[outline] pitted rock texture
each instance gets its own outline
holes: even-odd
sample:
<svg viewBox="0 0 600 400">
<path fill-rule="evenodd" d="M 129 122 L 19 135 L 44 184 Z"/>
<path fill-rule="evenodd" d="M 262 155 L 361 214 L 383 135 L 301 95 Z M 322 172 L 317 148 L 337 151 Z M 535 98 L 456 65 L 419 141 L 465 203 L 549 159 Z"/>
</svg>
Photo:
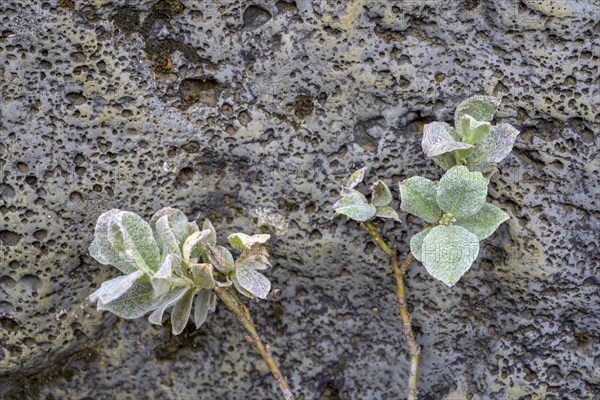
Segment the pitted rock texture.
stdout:
<svg viewBox="0 0 600 400">
<path fill-rule="evenodd" d="M 262 359 L 246 344 L 234 318 L 221 307 L 199 331 L 190 324 L 181 336 L 171 337 L 168 327 L 154 327 L 145 320 L 127 321 L 95 311 L 86 298 L 103 280 L 119 275 L 116 269 L 96 264 L 87 254 L 97 216 L 111 208 L 129 209 L 148 218 L 156 209 L 174 205 L 192 218 L 210 217 L 222 236 L 235 231 L 272 233 L 273 270 L 267 272 L 278 292 L 274 300 L 250 304 L 251 311 L 299 399 L 403 399 L 408 366 L 391 267 L 360 226 L 344 219 L 328 220 L 342 180 L 357 167 L 371 166 L 367 181 L 383 180 L 396 190 L 398 181 L 417 174 L 437 180 L 443 172 L 421 154 L 420 141 L 423 124 L 436 120 L 452 122 L 455 105 L 473 93 L 504 96 L 496 121 L 509 122 L 522 131 L 513 152 L 493 178 L 488 199 L 513 217 L 483 244 L 475 265 L 452 290 L 433 280 L 417 262 L 409 269 L 407 290 L 419 342 L 423 345 L 419 385 L 424 399 L 596 399 L 600 390 L 600 305 L 598 292 L 600 199 L 599 4 L 595 1 L 536 0 L 310 1 L 181 0 L 143 1 L 3 1 L 0 5 L 0 215 L 0 398 L 186 399 L 190 398 L 273 399 L 279 395 Z M 382 226 L 404 254 L 422 222 L 402 215 L 402 224 Z"/>
</svg>

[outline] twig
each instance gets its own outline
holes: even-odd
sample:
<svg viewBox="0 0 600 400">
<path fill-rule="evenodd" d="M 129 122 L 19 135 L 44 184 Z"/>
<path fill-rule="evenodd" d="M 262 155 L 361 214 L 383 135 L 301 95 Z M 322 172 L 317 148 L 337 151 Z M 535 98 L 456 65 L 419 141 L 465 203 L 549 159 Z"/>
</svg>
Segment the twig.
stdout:
<svg viewBox="0 0 600 400">
<path fill-rule="evenodd" d="M 294 397 L 287 383 L 286 377 L 282 374 L 272 356 L 269 348 L 263 344 L 262 340 L 258 334 L 248 309 L 232 292 L 229 288 L 214 287 L 214 292 L 233 313 L 249 334 L 249 337 L 246 337 L 246 341 L 255 347 L 266 362 L 270 370 L 278 384 L 285 400 L 294 400 Z"/>
<path fill-rule="evenodd" d="M 397 284 L 397 296 L 400 307 L 401 318 L 404 328 L 404 334 L 406 338 L 408 350 L 411 362 L 409 375 L 408 396 L 408 400 L 416 400 L 418 396 L 417 384 L 418 380 L 418 370 L 421 348 L 417 342 L 411 324 L 412 317 L 408 311 L 405 294 L 404 277 L 409 266 L 413 259 L 413 255 L 410 251 L 400 267 L 398 261 L 397 250 L 389 246 L 378 233 L 376 228 L 371 221 L 366 221 L 362 224 L 375 241 L 380 247 L 391 259 L 394 272 Z"/>
</svg>

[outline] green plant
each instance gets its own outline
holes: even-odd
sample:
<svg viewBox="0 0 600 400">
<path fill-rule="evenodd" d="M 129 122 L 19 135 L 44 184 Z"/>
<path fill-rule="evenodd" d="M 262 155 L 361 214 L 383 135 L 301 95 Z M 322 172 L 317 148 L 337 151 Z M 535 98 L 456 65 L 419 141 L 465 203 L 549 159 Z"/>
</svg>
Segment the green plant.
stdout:
<svg viewBox="0 0 600 400">
<path fill-rule="evenodd" d="M 229 250 L 217 244 L 217 236 L 214 228 L 209 220 L 205 220 L 201 231 L 195 222 L 190 222 L 184 213 L 172 208 L 165 208 L 153 214 L 149 224 L 135 213 L 114 209 L 104 213 L 99 217 L 95 230 L 95 237 L 89 249 L 91 256 L 101 264 L 114 266 L 126 275 L 106 281 L 89 297 L 92 302 L 97 301 L 97 309 L 109 311 L 123 318 L 132 319 L 141 317 L 150 312 L 149 321 L 154 324 L 162 324 L 164 311 L 172 307 L 170 316 L 172 333 L 176 335 L 182 332 L 191 316 L 198 329 L 205 321 L 209 311 L 215 311 L 217 297 L 229 308 L 249 334 L 247 341 L 255 346 L 268 365 L 286 400 L 294 399 L 286 380 L 273 359 L 268 346 L 262 342 L 247 308 L 238 294 L 251 298 L 265 299 L 270 291 L 271 283 L 260 271 L 271 267 L 264 243 L 269 239 L 269 235 L 248 235 L 241 233 L 232 234 L 228 238 L 232 247 L 241 253 L 236 261 Z"/>
<path fill-rule="evenodd" d="M 510 154 L 519 131 L 509 124 L 505 123 L 494 125 L 490 125 L 500 103 L 500 99 L 487 96 L 474 96 L 460 103 L 455 110 L 454 120 L 455 124 L 454 129 L 447 122 L 435 122 L 425 125 L 423 135 L 422 146 L 424 153 L 445 170 L 449 169 L 457 165 L 465 165 L 471 171 L 479 171 L 488 179 L 496 170 L 496 165 Z"/>
<path fill-rule="evenodd" d="M 455 128 L 444 122 L 435 122 L 425 125 L 422 146 L 426 155 L 447 171 L 437 183 L 417 175 L 400 183 L 401 210 L 414 215 L 426 222 L 422 230 L 410 239 L 410 251 L 403 262 L 399 263 L 396 248 L 392 247 L 382 238 L 371 219 L 378 217 L 400 221 L 398 215 L 390 206 L 392 196 L 387 186 L 379 180 L 372 187 L 372 194 L 370 203 L 362 193 L 355 189 L 364 179 L 366 168 L 355 171 L 341 190 L 341 199 L 334 204 L 335 215 L 344 215 L 360 223 L 390 258 L 397 283 L 397 295 L 411 362 L 408 386 L 408 400 L 417 399 L 418 370 L 421 350 L 412 329 L 412 318 L 407 308 L 404 279 L 407 270 L 414 257 L 423 264 L 430 275 L 452 287 L 472 265 L 478 254 L 480 241 L 490 236 L 509 216 L 497 207 L 486 202 L 489 179 L 497 169 L 497 164 L 509 154 L 519 132 L 509 124 L 490 125 L 500 102 L 498 98 L 483 96 L 474 96 L 460 103 L 455 112 Z"/>
<path fill-rule="evenodd" d="M 422 219 L 430 224 L 427 228 L 412 237 L 410 241 L 411 252 L 417 260 L 421 261 L 430 275 L 450 286 L 454 285 L 470 267 L 477 257 L 479 250 L 479 241 L 489 237 L 501 223 L 510 218 L 507 214 L 494 205 L 486 203 L 487 189 L 487 181 L 480 172 L 471 172 L 464 166 L 455 166 L 445 173 L 437 184 L 425 178 L 413 176 L 400 184 L 401 201 L 401 209 Z"/>
</svg>

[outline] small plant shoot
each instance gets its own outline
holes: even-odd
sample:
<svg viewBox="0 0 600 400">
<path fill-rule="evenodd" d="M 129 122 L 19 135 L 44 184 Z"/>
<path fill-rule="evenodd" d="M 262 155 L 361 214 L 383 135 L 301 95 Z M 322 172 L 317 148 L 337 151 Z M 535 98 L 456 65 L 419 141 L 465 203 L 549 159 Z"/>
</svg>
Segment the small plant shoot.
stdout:
<svg viewBox="0 0 600 400">
<path fill-rule="evenodd" d="M 389 206 L 393 199 L 391 192 L 385 183 L 378 181 L 372 185 L 371 201 L 369 202 L 364 194 L 354 189 L 359 184 L 363 181 L 367 167 L 365 167 L 352 174 L 348 180 L 346 186 L 342 186 L 341 194 L 342 198 L 335 203 L 333 207 L 335 211 L 334 217 L 338 215 L 345 215 L 351 219 L 362 223 L 375 217 L 390 218 L 399 221 L 398 213 Z"/>
<path fill-rule="evenodd" d="M 431 276 L 451 287 L 471 268 L 479 253 L 479 242 L 487 238 L 505 221 L 509 219 L 509 215 L 494 205 L 486 202 L 489 180 L 497 169 L 497 164 L 509 155 L 519 132 L 509 124 L 492 125 L 493 118 L 500 104 L 500 99 L 487 96 L 474 96 L 460 103 L 456 109 L 454 117 L 454 127 L 445 122 L 433 122 L 424 126 L 422 148 L 426 156 L 431 158 L 447 172 L 436 182 L 417 175 L 399 183 L 401 204 L 400 210 L 418 217 L 426 223 L 421 231 L 410 239 L 410 250 L 402 264 L 398 263 L 397 250 L 389 246 L 379 233 L 372 220 L 378 217 L 390 219 L 400 222 L 397 212 L 389 206 L 393 199 L 390 191 L 383 181 L 377 181 L 371 188 L 371 201 L 355 188 L 363 181 L 367 168 L 362 168 L 351 175 L 346 185 L 341 188 L 341 198 L 334 205 L 335 216 L 343 215 L 362 224 L 376 242 L 391 259 L 397 283 L 397 295 L 411 362 L 408 387 L 408 399 L 418 399 L 417 378 L 420 355 L 420 347 L 416 341 L 406 303 L 404 277 L 413 257 L 421 262 Z"/>
<path fill-rule="evenodd" d="M 271 289 L 271 284 L 267 277 L 261 272 L 271 267 L 265 245 L 270 235 L 249 235 L 242 233 L 234 233 L 228 237 L 229 243 L 239 254 L 236 260 L 227 248 L 217 244 L 217 234 L 211 222 L 207 218 L 200 229 L 196 222 L 190 222 L 183 212 L 173 208 L 164 208 L 154 214 L 148 223 L 135 213 L 114 209 L 102 214 L 97 221 L 94 238 L 89 250 L 91 256 L 101 264 L 114 266 L 125 274 L 105 282 L 89 297 L 92 302 L 97 302 L 97 309 L 109 311 L 122 318 L 135 319 L 150 313 L 148 319 L 152 324 L 163 324 L 165 310 L 170 310 L 171 329 L 174 335 L 180 334 L 191 318 L 198 329 L 206 320 L 209 312 L 214 312 L 218 298 L 231 310 L 251 336 L 253 344 L 264 358 L 277 381 L 286 400 L 294 399 L 285 378 L 281 373 L 271 356 L 268 346 L 264 345 L 256 330 L 247 308 L 239 295 L 250 298 L 266 299 Z"/>
<path fill-rule="evenodd" d="M 500 104 L 500 99 L 487 96 L 474 96 L 460 103 L 455 111 L 454 120 L 454 128 L 445 122 L 435 122 L 425 125 L 423 135 L 422 146 L 424 153 L 445 170 L 448 170 L 457 165 L 465 165 L 471 171 L 480 171 L 487 179 L 496 171 L 498 163 L 509 155 L 519 132 L 512 125 L 505 123 L 492 126 L 491 122 Z"/>
<path fill-rule="evenodd" d="M 455 166 L 445 173 L 438 183 L 417 176 L 406 180 L 400 184 L 401 201 L 401 210 L 414 215 L 426 221 L 430 226 L 412 237 L 410 244 L 411 252 L 416 259 L 422 262 L 429 274 L 450 286 L 454 285 L 471 266 L 477 257 L 479 249 L 479 241 L 489 237 L 501 223 L 510 217 L 497 207 L 486 202 L 487 190 L 487 181 L 480 172 L 470 172 L 466 166 Z"/>
</svg>

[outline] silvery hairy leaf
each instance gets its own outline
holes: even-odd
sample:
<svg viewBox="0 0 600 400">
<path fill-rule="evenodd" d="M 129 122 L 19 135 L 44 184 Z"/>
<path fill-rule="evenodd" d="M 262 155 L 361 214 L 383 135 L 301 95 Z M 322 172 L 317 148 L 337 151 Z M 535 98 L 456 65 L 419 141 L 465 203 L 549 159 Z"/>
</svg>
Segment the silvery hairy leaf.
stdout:
<svg viewBox="0 0 600 400">
<path fill-rule="evenodd" d="M 99 301 L 103 303 L 108 303 L 124 294 L 137 280 L 143 276 L 143 271 L 136 271 L 128 275 L 125 275 L 114 278 L 102 283 L 99 289 L 97 290 L 89 296 L 89 301 L 94 302 Z"/>
<path fill-rule="evenodd" d="M 213 291 L 205 289 L 198 290 L 194 307 L 194 322 L 197 329 L 205 322 L 207 318 L 208 312 L 212 310 L 214 313 L 214 308 L 216 301 L 216 297 Z"/>
<path fill-rule="evenodd" d="M 492 120 L 500 104 L 500 99 L 492 96 L 482 96 L 478 95 L 469 98 L 461 102 L 457 107 L 455 111 L 455 127 L 459 129 L 462 117 L 465 115 L 469 115 L 477 121 L 484 122 L 488 122 Z"/>
<path fill-rule="evenodd" d="M 470 172 L 466 166 L 456 166 L 445 173 L 437 186 L 437 191 L 436 200 L 438 205 L 444 212 L 449 214 L 458 219 L 465 218 L 475 214 L 484 206 L 487 193 L 487 181 L 480 172 Z"/>
<path fill-rule="evenodd" d="M 363 167 L 352 174 L 348 180 L 347 185 L 346 183 L 346 188 L 351 189 L 352 189 L 356 186 L 363 181 L 367 167 Z"/>
<path fill-rule="evenodd" d="M 235 233 L 228 236 L 228 240 L 233 247 L 238 250 L 250 250 L 255 243 L 262 244 L 269 240 L 270 236 L 271 235 L 265 234 L 248 235 L 243 233 Z"/>
<path fill-rule="evenodd" d="M 153 273 L 159 268 L 160 260 L 160 255 L 158 247 L 150 227 L 141 217 L 134 213 L 126 211 L 122 211 L 113 215 L 111 222 L 108 227 L 108 239 L 111 243 L 114 251 L 120 254 L 124 257 L 129 257 L 133 262 L 137 268 L 148 273 Z"/>
<path fill-rule="evenodd" d="M 484 122 L 478 121 L 469 115 L 464 115 L 461 120 L 460 131 L 464 142 L 472 144 L 478 143 L 490 135 L 491 124 L 488 122 Z"/>
<path fill-rule="evenodd" d="M 109 230 L 114 223 L 114 217 L 123 211 L 117 209 L 113 209 L 100 215 L 96 224 L 94 234 L 94 239 L 89 248 L 90 256 L 103 265 L 113 265 L 124 273 L 129 274 L 139 269 L 132 258 L 123 252 L 118 252 L 113 246 L 108 236 Z"/>
<path fill-rule="evenodd" d="M 374 217 L 377 211 L 376 207 L 369 204 L 360 204 L 362 205 L 357 205 L 343 206 L 335 209 L 336 215 L 344 215 L 355 221 L 362 222 L 366 221 Z"/>
<path fill-rule="evenodd" d="M 478 171 L 485 173 L 494 169 L 496 165 L 510 154 L 516 139 L 520 132 L 510 124 L 503 123 L 491 127 L 490 135 L 477 145 L 474 151 L 466 160 L 466 164 L 469 169 Z"/>
<path fill-rule="evenodd" d="M 410 248 L 413 255 L 418 261 L 422 261 L 422 245 L 423 241 L 432 228 L 430 226 L 424 230 L 412 236 L 410 243 Z"/>
<path fill-rule="evenodd" d="M 207 250 L 206 254 L 210 262 L 214 268 L 223 273 L 228 273 L 234 271 L 234 260 L 232 255 L 230 251 L 222 246 L 218 245 L 214 246 L 207 244 L 206 248 Z"/>
<path fill-rule="evenodd" d="M 469 217 L 457 220 L 457 224 L 463 227 L 477 236 L 480 241 L 490 236 L 502 223 L 510 218 L 509 215 L 497 207 L 491 204 L 485 204 L 477 213 Z"/>
<path fill-rule="evenodd" d="M 431 229 L 425 236 L 422 242 L 421 249 L 421 261 L 430 275 L 450 286 L 454 285 L 460 278 L 471 266 L 477 257 L 479 249 L 479 240 L 475 235 L 464 228 L 459 226 L 448 226 L 440 225 Z"/>
<path fill-rule="evenodd" d="M 187 262 L 192 262 L 196 263 L 200 261 L 204 256 L 206 252 L 206 244 L 211 242 L 210 235 L 211 237 L 211 232 L 208 228 L 203 230 L 192 234 L 185 240 L 182 250 L 183 259 Z"/>
<path fill-rule="evenodd" d="M 376 207 L 381 207 L 389 205 L 393 199 L 392 195 L 389 189 L 385 183 L 379 180 L 371 186 L 372 192 L 371 204 Z"/>
<path fill-rule="evenodd" d="M 215 246 L 217 242 L 217 238 L 216 231 L 209 219 L 205 219 L 203 226 L 203 230 L 208 230 L 209 232 L 207 239 L 207 243 L 212 245 Z"/>
<path fill-rule="evenodd" d="M 235 277 L 240 286 L 255 297 L 265 299 L 270 291 L 271 287 L 271 282 L 254 268 L 248 267 L 244 265 L 237 265 L 235 271 Z"/>
<path fill-rule="evenodd" d="M 165 302 L 169 301 L 180 293 L 181 288 L 175 288 L 160 296 L 155 296 L 154 289 L 149 281 L 140 279 L 133 284 L 128 290 L 119 297 L 107 303 L 98 302 L 97 307 L 98 310 L 107 310 L 120 317 L 128 319 L 134 319 L 142 316 L 155 309 Z"/>
<path fill-rule="evenodd" d="M 424 130 L 422 142 L 422 148 L 427 157 L 433 157 L 457 150 L 469 149 L 473 147 L 471 144 L 461 142 L 453 137 L 451 126 L 444 122 L 433 122 L 424 126 Z"/>
<path fill-rule="evenodd" d="M 388 206 L 379 206 L 381 207 L 376 207 L 376 212 L 375 216 L 378 217 L 386 219 L 393 219 L 396 221 L 400 222 L 399 216 L 397 212 L 395 210 Z"/>
<path fill-rule="evenodd" d="M 157 220 L 155 230 L 156 234 L 160 241 L 162 245 L 163 257 L 169 254 L 175 254 L 181 256 L 181 251 L 179 241 L 175 235 L 173 228 L 169 224 L 169 215 L 164 215 Z"/>
<path fill-rule="evenodd" d="M 414 215 L 430 223 L 436 223 L 443 214 L 436 201 L 437 191 L 436 184 L 430 180 L 419 176 L 415 176 L 404 181 L 399 185 L 401 196 L 401 210 Z"/>
<path fill-rule="evenodd" d="M 157 325 L 162 325 L 162 321 L 163 315 L 166 310 L 174 305 L 184 294 L 188 289 L 188 287 L 177 287 L 172 290 L 172 295 L 167 298 L 149 315 L 148 319 L 150 323 Z"/>
<path fill-rule="evenodd" d="M 190 223 L 186 215 L 182 211 L 170 207 L 166 207 L 156 212 L 150 219 L 150 225 L 155 235 L 157 243 L 163 248 L 162 240 L 156 229 L 157 222 L 162 216 L 167 216 L 168 226 L 171 230 L 178 244 L 178 248 L 182 246 L 186 238 L 197 229 L 197 225 L 194 223 Z"/>
<path fill-rule="evenodd" d="M 195 285 L 197 287 L 203 289 L 212 289 L 215 285 L 215 281 L 213 277 L 213 272 L 211 264 L 192 264 L 190 267 Z"/>
<path fill-rule="evenodd" d="M 190 317 L 192 306 L 193 298 L 196 293 L 198 289 L 193 287 L 187 289 L 184 293 L 175 303 L 171 312 L 171 319 L 172 331 L 173 335 L 177 335 L 181 333 L 187 324 Z"/>
</svg>

